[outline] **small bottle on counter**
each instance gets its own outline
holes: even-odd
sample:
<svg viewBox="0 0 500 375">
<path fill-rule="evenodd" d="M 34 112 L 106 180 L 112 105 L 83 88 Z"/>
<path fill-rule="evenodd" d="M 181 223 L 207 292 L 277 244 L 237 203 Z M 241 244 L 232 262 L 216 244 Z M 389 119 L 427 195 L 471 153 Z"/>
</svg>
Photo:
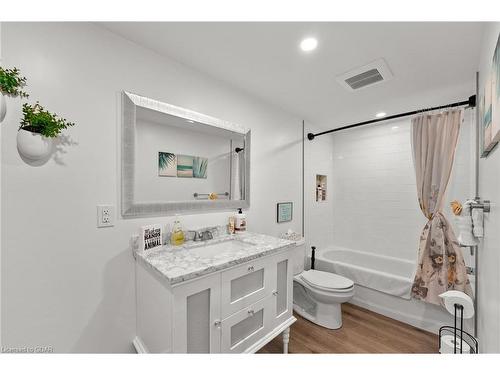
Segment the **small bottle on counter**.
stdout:
<svg viewBox="0 0 500 375">
<path fill-rule="evenodd" d="M 235 218 L 234 216 L 230 216 L 229 219 L 228 230 L 229 234 L 234 234 L 235 232 Z"/>
<path fill-rule="evenodd" d="M 316 189 L 316 201 L 319 202 L 323 200 L 323 194 L 321 185 L 318 185 Z"/>
<path fill-rule="evenodd" d="M 170 240 L 171 245 L 175 246 L 179 246 L 183 244 L 184 244 L 185 239 L 184 237 L 184 233 L 182 229 L 182 226 L 178 217 L 178 215 L 177 214 L 172 228 L 172 230 Z"/>
<path fill-rule="evenodd" d="M 238 212 L 235 216 L 235 231 L 238 232 L 242 232 L 246 231 L 246 215 L 242 212 L 242 208 L 240 208 L 239 207 Z"/>
</svg>

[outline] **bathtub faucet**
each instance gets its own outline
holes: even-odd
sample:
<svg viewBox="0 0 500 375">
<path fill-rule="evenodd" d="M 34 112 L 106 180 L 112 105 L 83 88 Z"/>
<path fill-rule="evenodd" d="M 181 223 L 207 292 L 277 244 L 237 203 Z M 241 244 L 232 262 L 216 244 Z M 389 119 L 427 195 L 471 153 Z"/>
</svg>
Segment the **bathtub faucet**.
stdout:
<svg viewBox="0 0 500 375">
<path fill-rule="evenodd" d="M 311 269 L 315 269 L 315 254 L 316 248 L 317 247 L 313 246 L 310 248 L 312 249 L 311 258 Z"/>
</svg>

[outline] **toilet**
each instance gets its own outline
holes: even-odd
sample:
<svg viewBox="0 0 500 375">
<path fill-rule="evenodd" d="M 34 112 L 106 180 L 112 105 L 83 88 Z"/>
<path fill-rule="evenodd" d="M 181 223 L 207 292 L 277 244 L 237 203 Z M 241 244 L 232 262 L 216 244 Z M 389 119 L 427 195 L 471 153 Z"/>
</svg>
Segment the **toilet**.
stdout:
<svg viewBox="0 0 500 375">
<path fill-rule="evenodd" d="M 329 272 L 320 271 L 315 269 L 308 270 L 304 270 L 306 254 L 306 249 L 305 240 L 296 241 L 296 248 L 294 248 L 293 263 L 294 276 L 293 283 L 293 307 L 295 312 L 311 322 L 330 329 L 337 329 L 342 327 L 342 319 L 341 304 L 350 300 L 354 294 L 354 285 L 353 281 L 345 277 Z"/>
</svg>

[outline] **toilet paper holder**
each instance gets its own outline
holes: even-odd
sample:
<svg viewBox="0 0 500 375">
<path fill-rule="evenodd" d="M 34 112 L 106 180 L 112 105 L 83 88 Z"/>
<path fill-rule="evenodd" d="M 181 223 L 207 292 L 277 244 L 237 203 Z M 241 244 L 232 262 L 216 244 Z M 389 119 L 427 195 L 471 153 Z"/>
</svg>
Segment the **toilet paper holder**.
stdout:
<svg viewBox="0 0 500 375">
<path fill-rule="evenodd" d="M 463 329 L 464 312 L 464 306 L 458 303 L 454 303 L 454 326 L 442 326 L 439 330 L 439 352 L 443 354 L 442 348 L 442 344 L 444 336 L 453 336 L 453 354 L 463 354 L 463 348 L 465 347 L 469 349 L 469 354 L 478 354 L 478 340 L 473 336 L 468 333 Z M 459 321 L 460 326 L 457 325 Z"/>
</svg>

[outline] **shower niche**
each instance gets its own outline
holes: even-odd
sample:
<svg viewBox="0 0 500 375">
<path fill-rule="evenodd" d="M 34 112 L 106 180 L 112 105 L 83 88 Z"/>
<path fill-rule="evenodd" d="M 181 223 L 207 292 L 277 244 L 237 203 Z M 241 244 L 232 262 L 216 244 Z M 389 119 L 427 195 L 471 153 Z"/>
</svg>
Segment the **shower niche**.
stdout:
<svg viewBox="0 0 500 375">
<path fill-rule="evenodd" d="M 327 176 L 325 175 L 321 175 L 317 174 L 316 177 L 316 202 L 322 202 L 326 201 L 327 195 Z"/>
</svg>

